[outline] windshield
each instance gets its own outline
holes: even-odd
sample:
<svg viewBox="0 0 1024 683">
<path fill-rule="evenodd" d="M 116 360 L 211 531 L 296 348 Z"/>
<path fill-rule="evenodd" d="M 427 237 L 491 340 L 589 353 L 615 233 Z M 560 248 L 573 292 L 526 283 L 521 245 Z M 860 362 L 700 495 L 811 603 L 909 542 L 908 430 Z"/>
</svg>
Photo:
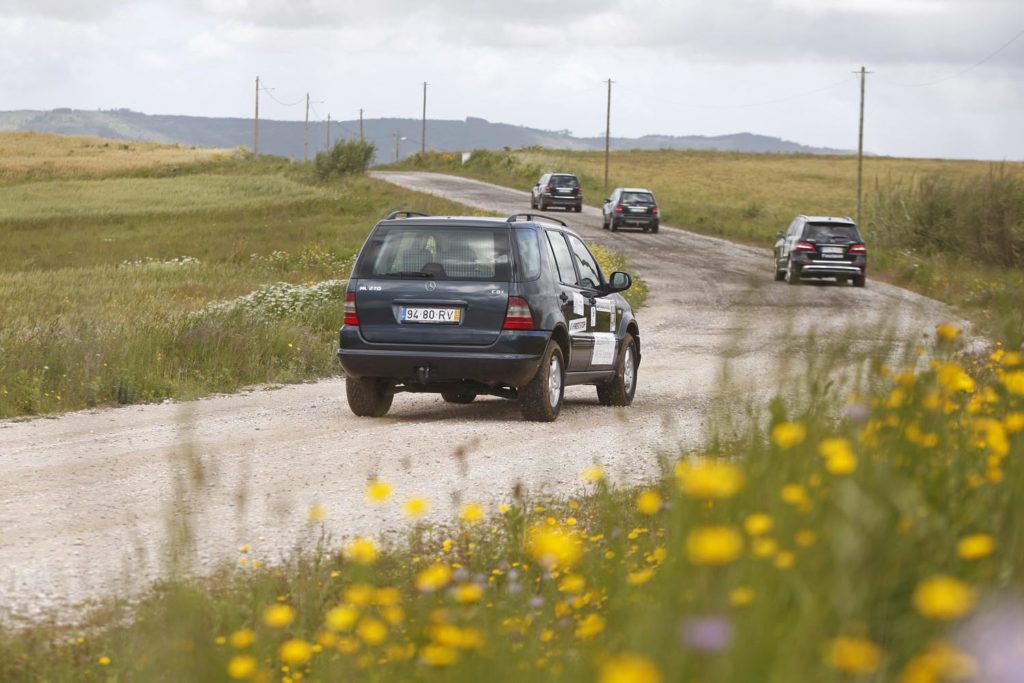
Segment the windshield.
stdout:
<svg viewBox="0 0 1024 683">
<path fill-rule="evenodd" d="M 803 239 L 814 241 L 838 239 L 852 241 L 860 241 L 860 237 L 855 225 L 849 224 L 825 223 L 818 223 L 814 224 L 808 224 L 805 229 Z"/>
<path fill-rule="evenodd" d="M 389 226 L 378 229 L 368 243 L 357 267 L 357 277 L 368 278 L 389 277 L 452 280 L 494 280 L 509 281 L 509 258 L 508 229 L 464 228 L 445 226 Z"/>
</svg>

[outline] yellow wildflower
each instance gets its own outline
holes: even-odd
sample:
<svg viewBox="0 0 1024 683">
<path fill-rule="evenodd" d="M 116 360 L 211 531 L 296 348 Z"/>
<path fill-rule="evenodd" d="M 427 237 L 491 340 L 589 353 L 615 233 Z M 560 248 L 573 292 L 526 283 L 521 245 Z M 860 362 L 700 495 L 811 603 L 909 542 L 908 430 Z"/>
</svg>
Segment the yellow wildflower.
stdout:
<svg viewBox="0 0 1024 683">
<path fill-rule="evenodd" d="M 392 489 L 389 484 L 379 479 L 374 479 L 368 483 L 366 495 L 368 500 L 373 503 L 380 503 L 385 501 L 390 497 Z"/>
<path fill-rule="evenodd" d="M 751 545 L 752 554 L 757 557 L 766 558 L 774 556 L 778 550 L 778 543 L 775 539 L 766 537 L 760 537 L 752 540 Z"/>
<path fill-rule="evenodd" d="M 430 643 L 424 646 L 420 651 L 420 660 L 426 665 L 435 667 L 450 666 L 454 664 L 458 658 L 458 652 L 453 648 L 447 646 Z"/>
<path fill-rule="evenodd" d="M 754 513 L 746 517 L 744 523 L 744 527 L 747 533 L 752 536 L 757 536 L 762 535 L 771 531 L 774 524 L 772 517 L 764 513 Z"/>
<path fill-rule="evenodd" d="M 429 503 L 427 499 L 422 497 L 414 497 L 407 500 L 404 505 L 404 511 L 407 516 L 414 519 L 421 517 L 426 513 L 429 507 Z"/>
<path fill-rule="evenodd" d="M 1018 395 L 1024 395 L 1024 369 L 1015 371 L 1002 373 L 1001 381 L 1010 393 Z"/>
<path fill-rule="evenodd" d="M 662 501 L 660 494 L 656 491 L 651 489 L 647 489 L 639 493 L 636 500 L 637 509 L 643 514 L 648 515 L 654 515 L 661 509 Z"/>
<path fill-rule="evenodd" d="M 937 374 L 938 381 L 948 394 L 962 393 L 973 393 L 976 386 L 974 380 L 956 362 L 947 362 L 945 363 L 933 363 L 933 367 Z"/>
<path fill-rule="evenodd" d="M 755 592 L 749 586 L 738 586 L 730 591 L 729 596 L 729 603 L 734 606 L 744 606 L 749 604 L 755 599 Z"/>
<path fill-rule="evenodd" d="M 480 522 L 484 519 L 484 510 L 481 504 L 475 502 L 466 504 L 462 509 L 460 514 L 460 518 L 464 523 L 471 524 L 476 524 Z"/>
<path fill-rule="evenodd" d="M 743 548 L 743 539 L 740 533 L 732 527 L 720 526 L 703 526 L 691 530 L 686 541 L 686 548 L 689 559 L 692 563 L 700 565 L 722 565 L 730 563 L 738 558 Z"/>
<path fill-rule="evenodd" d="M 812 530 L 808 529 L 804 529 L 797 532 L 794 537 L 794 541 L 798 547 L 806 548 L 814 545 L 817 541 L 818 535 Z"/>
<path fill-rule="evenodd" d="M 326 509 L 323 505 L 315 504 L 310 506 L 307 512 L 307 519 L 310 524 L 323 520 L 326 516 Z"/>
<path fill-rule="evenodd" d="M 586 578 L 579 574 L 568 574 L 563 577 L 559 583 L 558 590 L 563 593 L 576 594 L 580 594 L 585 590 L 586 584 Z"/>
<path fill-rule="evenodd" d="M 568 527 L 536 524 L 527 531 L 527 550 L 533 558 L 548 570 L 555 568 L 567 569 L 572 567 L 579 562 L 583 553 L 583 544 L 579 533 Z"/>
<path fill-rule="evenodd" d="M 244 649 L 251 646 L 255 641 L 255 634 L 250 628 L 243 628 L 232 633 L 229 637 L 230 644 L 237 649 Z"/>
<path fill-rule="evenodd" d="M 284 604 L 276 604 L 268 607 L 264 610 L 263 617 L 263 621 L 266 626 L 273 628 L 286 628 L 294 621 L 295 615 L 295 610 L 291 606 Z"/>
<path fill-rule="evenodd" d="M 105 656 L 101 656 L 97 659 L 97 663 L 103 666 L 107 666 L 111 663 L 111 659 L 107 656 L 103 655 Z"/>
<path fill-rule="evenodd" d="M 781 448 L 786 449 L 796 446 L 803 442 L 806 437 L 806 428 L 803 424 L 794 422 L 782 422 L 773 427 L 771 435 L 772 441 Z"/>
<path fill-rule="evenodd" d="M 463 583 L 456 587 L 454 591 L 454 596 L 456 601 L 462 604 L 476 603 L 484 596 L 484 589 L 479 585 L 475 583 Z"/>
<path fill-rule="evenodd" d="M 939 341 L 948 342 L 955 340 L 960 334 L 960 329 L 951 323 L 944 323 L 936 326 L 936 334 Z"/>
<path fill-rule="evenodd" d="M 996 546 L 996 542 L 992 535 L 980 533 L 964 537 L 958 543 L 957 548 L 957 552 L 960 557 L 967 560 L 973 560 L 983 558 L 993 553 Z"/>
<path fill-rule="evenodd" d="M 359 611 L 356 607 L 349 605 L 340 605 L 329 610 L 325 616 L 325 623 L 330 630 L 337 631 L 348 631 L 352 629 L 359 617 Z"/>
<path fill-rule="evenodd" d="M 253 677 L 257 673 L 258 665 L 256 658 L 251 655 L 245 654 L 240 654 L 232 657 L 228 662 L 227 671 L 229 677 L 233 679 L 248 679 Z"/>
<path fill-rule="evenodd" d="M 281 644 L 279 651 L 279 656 L 282 661 L 288 665 L 297 666 L 304 664 L 309 661 L 312 655 L 312 646 L 304 640 L 300 639 L 290 639 Z"/>
<path fill-rule="evenodd" d="M 639 586 L 648 583 L 654 575 L 654 568 L 646 568 L 634 572 L 630 572 L 627 576 L 627 583 L 631 586 Z"/>
<path fill-rule="evenodd" d="M 579 621 L 575 630 L 574 636 L 582 640 L 588 640 L 595 637 L 604 631 L 606 623 L 603 617 L 595 613 L 591 613 Z"/>
<path fill-rule="evenodd" d="M 344 551 L 345 556 L 350 560 L 359 564 L 368 565 L 373 564 L 379 556 L 379 551 L 377 545 L 372 539 L 361 537 L 356 537 L 349 542 Z"/>
<path fill-rule="evenodd" d="M 386 624 L 378 619 L 367 617 L 360 621 L 359 625 L 356 632 L 359 638 L 364 642 L 372 646 L 381 644 L 387 639 L 388 633 L 388 629 Z"/>
<path fill-rule="evenodd" d="M 416 588 L 422 592 L 434 592 L 448 585 L 452 578 L 452 570 L 448 565 L 440 563 L 434 563 L 423 570 L 416 576 L 415 581 Z"/>
<path fill-rule="evenodd" d="M 605 472 L 602 466 L 596 464 L 587 468 L 580 473 L 580 477 L 584 480 L 590 483 L 597 483 L 601 481 L 605 478 Z"/>
<path fill-rule="evenodd" d="M 976 663 L 971 657 L 947 642 L 939 641 L 931 643 L 925 651 L 911 659 L 902 671 L 899 683 L 936 683 L 940 681 L 966 681 L 977 680 L 978 668 Z"/>
<path fill-rule="evenodd" d="M 938 575 L 926 579 L 920 582 L 914 592 L 913 601 L 916 608 L 923 616 L 938 620 L 954 620 L 966 615 L 973 610 L 976 600 L 975 591 L 967 584 L 953 577 Z"/>
<path fill-rule="evenodd" d="M 798 508 L 802 511 L 806 511 L 810 509 L 811 505 L 809 497 L 805 488 L 798 484 L 786 484 L 781 491 L 781 497 L 783 501 Z"/>
<path fill-rule="evenodd" d="M 782 550 L 777 553 L 774 560 L 774 565 L 780 569 L 788 569 L 795 565 L 796 558 L 793 552 L 786 550 Z"/>
<path fill-rule="evenodd" d="M 882 651 L 880 647 L 869 639 L 858 637 L 838 637 L 829 642 L 825 655 L 825 661 L 827 665 L 841 672 L 862 675 L 873 674 L 881 664 L 882 656 Z"/>
<path fill-rule="evenodd" d="M 819 445 L 819 453 L 825 460 L 825 468 L 834 475 L 844 475 L 849 474 L 856 470 L 858 462 L 853 452 L 852 445 L 846 438 L 824 438 Z"/>
<path fill-rule="evenodd" d="M 662 675 L 657 666 L 650 660 L 642 656 L 630 653 L 621 653 L 607 660 L 601 665 L 598 676 L 598 683 L 661 683 Z"/>
<path fill-rule="evenodd" d="M 743 486 L 745 478 L 742 471 L 734 465 L 721 461 L 710 459 L 679 460 L 675 467 L 675 472 L 679 488 L 687 497 L 704 500 L 727 499 L 736 495 Z"/>
</svg>

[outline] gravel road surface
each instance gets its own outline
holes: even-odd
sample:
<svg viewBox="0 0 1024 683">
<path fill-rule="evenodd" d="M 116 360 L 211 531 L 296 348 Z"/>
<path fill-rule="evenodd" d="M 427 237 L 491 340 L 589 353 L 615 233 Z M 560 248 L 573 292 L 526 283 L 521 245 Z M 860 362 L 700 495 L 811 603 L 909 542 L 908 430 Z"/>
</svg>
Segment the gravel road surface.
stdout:
<svg viewBox="0 0 1024 683">
<path fill-rule="evenodd" d="M 0 618 L 28 619 L 104 596 L 133 594 L 163 573 L 170 519 L 188 517 L 195 532 L 194 567 L 199 571 L 240 558 L 239 546 L 251 544 L 250 557 L 271 563 L 320 533 L 306 518 L 312 504 L 325 508 L 324 528 L 336 540 L 355 534 L 387 533 L 403 528 L 402 501 L 418 494 L 431 499 L 429 519 L 448 520 L 461 503 L 476 501 L 496 507 L 518 484 L 531 494 L 572 492 L 580 487 L 579 472 L 596 461 L 618 482 L 634 482 L 655 474 L 659 455 L 697 447 L 705 434 L 714 398 L 726 390 L 736 400 L 760 400 L 770 394 L 781 362 L 793 354 L 794 336 L 811 329 L 821 342 L 838 341 L 852 349 L 889 338 L 914 340 L 953 315 L 942 304 L 869 279 L 867 288 L 789 285 L 773 282 L 769 252 L 665 227 L 657 234 L 602 231 L 600 211 L 586 206 L 581 214 L 552 212 L 589 239 L 623 252 L 651 289 L 649 303 L 639 314 L 643 358 L 635 404 L 627 410 L 600 407 L 593 387 L 569 387 L 560 419 L 551 425 L 521 422 L 516 403 L 487 397 L 467 406 L 449 405 L 430 395 L 399 394 L 387 418 L 358 419 L 347 410 L 342 379 L 214 397 L 197 401 L 88 411 L 47 419 L 0 422 Z M 529 212 L 529 194 L 456 177 L 415 173 L 377 173 L 377 178 L 498 213 Z M 370 506 L 365 499 L 366 482 L 376 475 L 393 485 L 394 497 L 383 505 Z"/>
</svg>

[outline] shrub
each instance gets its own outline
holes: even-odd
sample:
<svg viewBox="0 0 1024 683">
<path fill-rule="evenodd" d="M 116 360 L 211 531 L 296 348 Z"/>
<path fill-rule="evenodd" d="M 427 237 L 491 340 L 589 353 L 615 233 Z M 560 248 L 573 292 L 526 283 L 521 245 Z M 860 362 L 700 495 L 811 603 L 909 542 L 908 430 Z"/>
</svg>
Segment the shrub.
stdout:
<svg viewBox="0 0 1024 683">
<path fill-rule="evenodd" d="M 365 174 L 375 153 L 375 147 L 374 143 L 358 140 L 338 141 L 331 150 L 317 154 L 315 160 L 315 171 L 318 178 L 323 181 L 336 177 L 342 177 L 348 175 L 360 175 Z"/>
</svg>

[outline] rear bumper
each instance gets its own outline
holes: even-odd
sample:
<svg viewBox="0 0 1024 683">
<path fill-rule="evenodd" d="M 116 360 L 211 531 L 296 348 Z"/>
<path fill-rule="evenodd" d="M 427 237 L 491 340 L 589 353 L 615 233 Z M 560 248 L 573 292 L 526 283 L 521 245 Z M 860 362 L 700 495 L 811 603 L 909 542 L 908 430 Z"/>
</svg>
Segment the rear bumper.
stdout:
<svg viewBox="0 0 1024 683">
<path fill-rule="evenodd" d="M 497 340 L 489 346 L 416 345 L 375 343 L 364 340 L 357 327 L 343 326 L 340 333 L 340 347 L 337 352 L 341 364 L 347 375 L 357 377 L 375 377 L 406 383 L 476 382 L 492 386 L 522 387 L 530 381 L 536 373 L 551 333 L 547 331 L 528 331 L 506 330 L 501 332 Z"/>
<path fill-rule="evenodd" d="M 616 226 L 648 227 L 659 226 L 659 217 L 646 215 L 635 215 L 624 214 L 612 216 L 612 220 Z"/>
<path fill-rule="evenodd" d="M 866 274 L 866 258 L 860 257 L 850 261 L 830 261 L 817 259 L 801 261 L 794 260 L 793 264 L 800 277 L 858 277 Z"/>
<path fill-rule="evenodd" d="M 552 195 L 543 195 L 541 198 L 542 203 L 549 206 L 576 206 L 582 204 L 582 198 L 578 196 Z"/>
</svg>

